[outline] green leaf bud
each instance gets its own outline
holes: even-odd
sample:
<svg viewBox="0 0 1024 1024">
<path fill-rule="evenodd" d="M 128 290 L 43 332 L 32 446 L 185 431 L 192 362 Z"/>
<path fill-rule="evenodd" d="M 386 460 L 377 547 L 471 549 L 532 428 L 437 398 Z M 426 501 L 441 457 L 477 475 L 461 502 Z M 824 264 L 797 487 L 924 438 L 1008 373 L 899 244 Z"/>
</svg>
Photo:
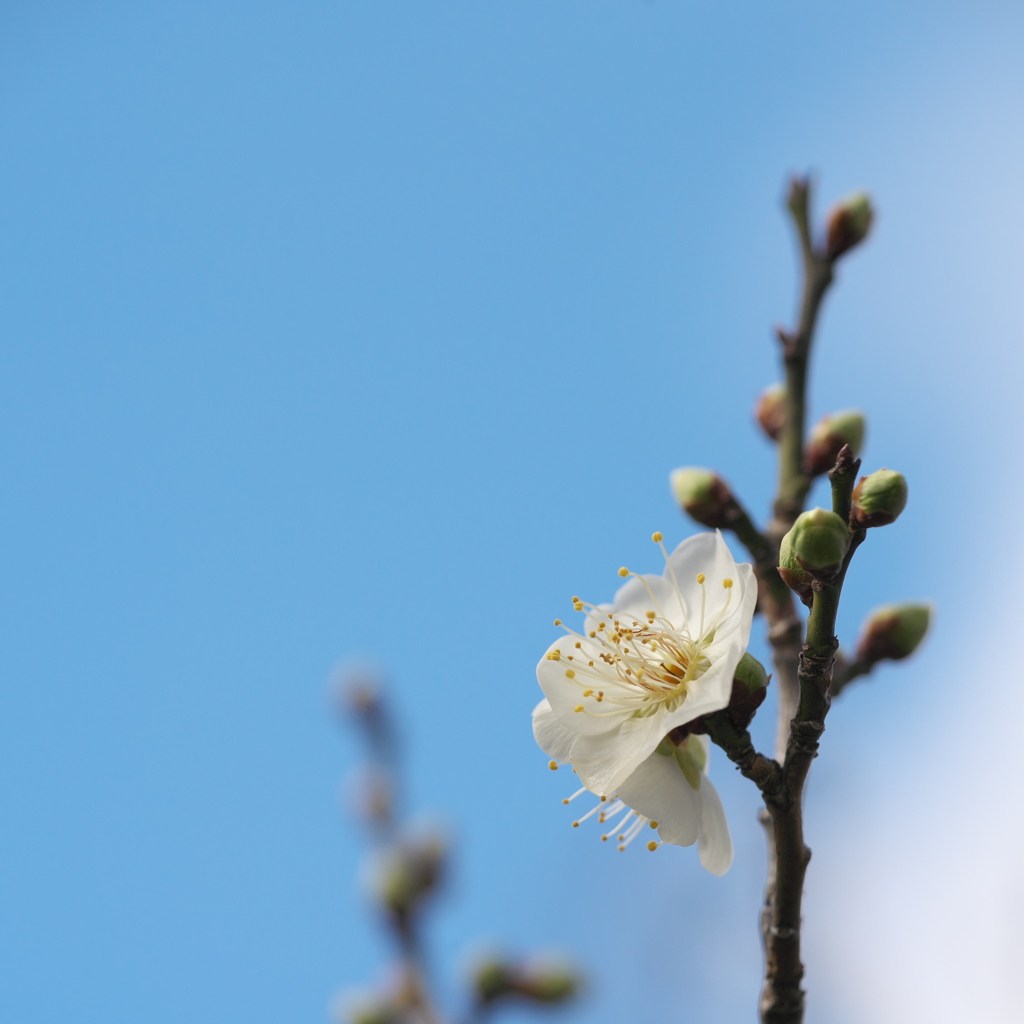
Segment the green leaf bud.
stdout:
<svg viewBox="0 0 1024 1024">
<path fill-rule="evenodd" d="M 908 488 L 904 476 L 898 472 L 883 468 L 867 476 L 862 477 L 853 492 L 852 501 L 851 525 L 857 528 L 867 528 L 887 525 L 895 521 L 906 506 L 908 495 Z"/>
<path fill-rule="evenodd" d="M 785 402 L 786 392 L 785 385 L 777 384 L 765 390 L 760 396 L 754 410 L 755 419 L 767 437 L 774 441 L 778 441 L 784 428 L 786 417 L 786 407 Z"/>
<path fill-rule="evenodd" d="M 822 580 L 831 579 L 839 569 L 846 552 L 849 540 L 849 528 L 841 517 L 834 513 L 821 508 L 815 508 L 800 515 L 787 535 L 790 546 L 790 554 L 803 569 L 816 578 Z"/>
<path fill-rule="evenodd" d="M 859 454 L 863 444 L 866 422 L 863 413 L 856 409 L 849 409 L 825 416 L 811 429 L 804 458 L 804 469 L 810 476 L 820 476 L 832 469 L 839 453 L 845 444 L 849 444 L 855 456 Z"/>
<path fill-rule="evenodd" d="M 829 259 L 834 260 L 860 243 L 866 238 L 874 217 L 874 211 L 868 193 L 861 191 L 850 195 L 833 207 L 828 216 L 827 227 L 826 252 Z"/>
<path fill-rule="evenodd" d="M 694 467 L 682 467 L 673 471 L 670 478 L 672 490 L 676 500 L 682 509 L 699 524 L 713 529 L 726 527 L 728 523 L 727 514 L 734 504 L 734 499 L 726 483 L 712 470 Z"/>
<path fill-rule="evenodd" d="M 931 606 L 923 603 L 908 603 L 878 607 L 865 620 L 858 643 L 856 660 L 872 665 L 882 660 L 901 660 L 911 655 L 924 639 L 929 627 L 931 615 Z"/>
</svg>

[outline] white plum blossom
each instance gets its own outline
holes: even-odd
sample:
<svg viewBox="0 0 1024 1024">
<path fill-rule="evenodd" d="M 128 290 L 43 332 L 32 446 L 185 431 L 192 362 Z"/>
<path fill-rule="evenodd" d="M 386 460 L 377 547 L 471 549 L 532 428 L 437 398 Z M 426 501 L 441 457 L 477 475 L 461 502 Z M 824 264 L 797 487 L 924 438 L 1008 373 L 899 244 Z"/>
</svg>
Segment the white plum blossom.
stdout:
<svg viewBox="0 0 1024 1024">
<path fill-rule="evenodd" d="M 672 730 L 729 704 L 735 670 L 747 647 L 756 597 L 756 584 L 750 564 L 737 564 L 719 533 L 702 533 L 683 541 L 669 556 L 658 533 L 654 534 L 667 563 L 663 575 L 639 575 L 622 568 L 619 575 L 629 577 L 611 604 L 595 605 L 573 598 L 574 609 L 587 612 L 580 633 L 563 626 L 568 635 L 551 645 L 538 664 L 537 676 L 553 721 L 565 731 L 558 744 L 563 754 L 550 756 L 572 763 L 584 786 L 597 795 L 619 794 Z M 546 714 L 537 735 L 541 748 L 548 749 L 542 736 Z"/>
<path fill-rule="evenodd" d="M 597 804 L 572 823 L 575 828 L 596 815 L 598 824 L 605 826 L 601 836 L 602 840 L 614 839 L 622 851 L 649 828 L 657 830 L 660 840 L 649 840 L 646 845 L 652 852 L 664 843 L 682 846 L 697 844 L 700 862 L 711 874 L 722 875 L 727 871 L 733 860 L 732 843 L 723 807 L 716 790 L 707 777 L 709 744 L 706 736 L 690 734 L 681 740 L 666 737 L 618 788 L 614 795 L 599 795 Z M 555 768 L 565 761 L 575 738 L 555 717 L 547 700 L 542 700 L 533 711 L 534 733 L 538 743 L 552 759 L 550 765 Z M 582 787 L 562 802 L 568 804 L 587 793 L 587 787 Z"/>
</svg>

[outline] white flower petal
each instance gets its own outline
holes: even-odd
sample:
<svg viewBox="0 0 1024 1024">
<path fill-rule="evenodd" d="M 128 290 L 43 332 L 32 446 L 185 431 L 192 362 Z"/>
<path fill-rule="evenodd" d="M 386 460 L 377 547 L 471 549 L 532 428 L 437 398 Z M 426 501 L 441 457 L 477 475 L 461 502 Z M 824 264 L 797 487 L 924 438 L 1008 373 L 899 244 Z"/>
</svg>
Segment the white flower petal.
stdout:
<svg viewBox="0 0 1024 1024">
<path fill-rule="evenodd" d="M 659 615 L 678 622 L 687 618 L 687 609 L 680 604 L 679 594 L 670 576 L 665 575 L 641 574 L 640 578 L 632 577 L 617 590 L 613 604 L 609 610 L 618 615 L 633 615 L 641 619 L 648 610 L 654 610 Z"/>
<path fill-rule="evenodd" d="M 701 827 L 701 813 L 700 796 L 687 782 L 674 757 L 656 753 L 648 757 L 618 789 L 618 795 L 623 802 L 642 815 L 658 823 L 659 836 L 667 843 L 687 847 L 698 841 Z"/>
<path fill-rule="evenodd" d="M 599 795 L 612 795 L 653 752 L 665 735 L 664 716 L 659 714 L 644 718 L 626 718 L 613 730 L 600 735 L 580 735 L 572 746 L 571 760 L 583 784 Z"/>
<path fill-rule="evenodd" d="M 557 761 L 564 762 L 569 760 L 571 747 L 577 735 L 562 725 L 555 716 L 548 702 L 545 698 L 537 704 L 533 712 L 533 731 L 536 742 L 547 755 Z"/>
<path fill-rule="evenodd" d="M 577 669 L 563 657 L 559 661 L 551 660 L 545 655 L 537 665 L 537 676 L 538 682 L 554 713 L 563 725 L 579 735 L 598 735 L 614 731 L 620 723 L 632 714 L 632 709 L 609 703 L 601 709 L 600 713 L 594 713 L 594 701 L 589 702 L 588 713 L 575 712 L 575 708 L 583 703 L 583 691 L 591 686 L 596 689 L 606 684 L 610 689 L 615 685 L 613 680 L 606 682 L 591 681 L 582 674 L 583 668 Z M 570 641 L 552 645 L 548 653 L 559 647 L 563 650 L 572 649 L 571 637 Z M 567 676 L 567 671 L 574 671 L 574 677 Z"/>
<path fill-rule="evenodd" d="M 698 842 L 698 849 L 700 861 L 703 867 L 713 874 L 720 876 L 727 872 L 733 860 L 733 846 L 723 806 L 715 788 L 707 778 L 703 776 L 699 795 L 700 801 L 700 834 Z"/>
</svg>

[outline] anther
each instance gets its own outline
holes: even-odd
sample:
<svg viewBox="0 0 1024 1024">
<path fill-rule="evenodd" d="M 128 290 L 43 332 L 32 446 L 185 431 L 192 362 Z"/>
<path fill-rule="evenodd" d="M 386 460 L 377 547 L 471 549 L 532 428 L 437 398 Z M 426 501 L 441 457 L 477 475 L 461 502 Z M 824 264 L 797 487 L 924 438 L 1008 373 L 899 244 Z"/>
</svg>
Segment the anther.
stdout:
<svg viewBox="0 0 1024 1024">
<path fill-rule="evenodd" d="M 724 579 L 722 584 L 724 589 L 731 589 L 733 586 L 733 580 L 729 578 Z"/>
<path fill-rule="evenodd" d="M 578 713 L 584 711 L 584 706 L 581 704 L 574 707 L 574 711 Z"/>
<path fill-rule="evenodd" d="M 559 619 L 555 619 L 554 621 L 554 625 L 557 626 L 561 626 L 562 624 L 561 620 Z"/>
<path fill-rule="evenodd" d="M 656 821 L 651 820 L 649 824 L 652 829 L 657 829 L 659 826 L 657 821 Z"/>
<path fill-rule="evenodd" d="M 699 573 L 696 578 L 696 582 L 701 585 L 704 584 L 706 576 L 702 573 Z"/>
<path fill-rule="evenodd" d="M 659 531 L 652 534 L 652 541 L 656 543 L 660 543 L 663 539 L 663 534 Z"/>
<path fill-rule="evenodd" d="M 575 678 L 575 672 L 572 668 L 565 671 L 565 676 L 570 679 Z"/>
<path fill-rule="evenodd" d="M 589 688 L 583 691 L 583 695 L 584 697 L 588 697 L 590 696 L 594 693 L 593 689 Z"/>
<path fill-rule="evenodd" d="M 629 569 L 623 566 L 618 571 L 618 575 L 624 578 L 630 575 Z"/>
<path fill-rule="evenodd" d="M 557 762 L 553 759 L 548 762 L 549 769 L 553 770 L 557 770 L 559 766 Z"/>
<path fill-rule="evenodd" d="M 578 820 L 572 823 L 572 827 L 577 828 L 579 827 L 580 823 Z"/>
<path fill-rule="evenodd" d="M 583 603 L 576 601 L 573 606 L 574 610 L 578 611 L 583 610 Z"/>
<path fill-rule="evenodd" d="M 659 844 L 655 841 L 648 841 L 647 849 L 652 852 L 656 850 Z"/>
</svg>

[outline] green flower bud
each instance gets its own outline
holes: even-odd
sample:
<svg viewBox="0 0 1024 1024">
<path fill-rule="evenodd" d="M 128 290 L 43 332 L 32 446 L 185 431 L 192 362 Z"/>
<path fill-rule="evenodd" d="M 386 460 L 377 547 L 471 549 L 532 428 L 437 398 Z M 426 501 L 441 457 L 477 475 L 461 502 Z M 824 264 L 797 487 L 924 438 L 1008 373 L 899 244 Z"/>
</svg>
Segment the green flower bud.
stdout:
<svg viewBox="0 0 1024 1024">
<path fill-rule="evenodd" d="M 862 412 L 856 409 L 848 409 L 823 417 L 810 432 L 804 458 L 804 469 L 810 476 L 818 476 L 828 472 L 835 465 L 838 454 L 845 444 L 849 444 L 855 456 L 859 453 L 863 444 L 865 429 L 865 418 Z"/>
<path fill-rule="evenodd" d="M 839 569 L 846 552 L 849 540 L 849 528 L 841 517 L 820 507 L 801 513 L 788 534 L 791 555 L 802 568 L 817 579 L 824 580 L 832 578 Z"/>
<path fill-rule="evenodd" d="M 727 513 L 735 502 L 726 483 L 712 470 L 693 467 L 683 467 L 673 471 L 670 478 L 672 490 L 676 500 L 683 510 L 698 523 L 713 529 L 727 526 Z"/>
<path fill-rule="evenodd" d="M 784 427 L 786 418 L 785 396 L 786 392 L 785 386 L 781 384 L 776 384 L 764 391 L 760 396 L 754 410 L 756 420 L 768 438 L 774 441 L 778 441 Z"/>
<path fill-rule="evenodd" d="M 476 963 L 471 970 L 471 983 L 479 1003 L 490 1003 L 502 997 L 515 992 L 517 981 L 515 966 L 495 956 L 490 956 Z"/>
<path fill-rule="evenodd" d="M 770 676 L 765 669 L 762 663 L 748 652 L 745 652 L 734 672 L 734 682 L 742 684 L 747 694 L 752 695 L 766 688 L 770 680 Z"/>
<path fill-rule="evenodd" d="M 414 840 L 404 839 L 382 855 L 375 872 L 374 887 L 380 901 L 398 917 L 405 917 L 428 895 L 436 889 L 442 877 L 446 852 L 444 843 L 439 836 L 430 835 Z"/>
<path fill-rule="evenodd" d="M 855 192 L 834 206 L 828 215 L 826 249 L 829 259 L 834 260 L 864 240 L 868 234 L 874 215 L 870 198 L 866 192 Z"/>
<path fill-rule="evenodd" d="M 748 728 L 757 709 L 764 700 L 771 677 L 760 662 L 747 651 L 735 670 L 730 701 L 727 710 L 729 717 L 738 728 Z"/>
<path fill-rule="evenodd" d="M 780 563 L 778 569 L 779 574 L 788 587 L 798 594 L 804 604 L 810 607 L 812 596 L 812 577 L 803 567 L 793 553 L 791 531 L 783 537 L 780 546 Z"/>
<path fill-rule="evenodd" d="M 865 621 L 858 643 L 856 659 L 871 665 L 885 659 L 900 660 L 910 656 L 920 644 L 928 631 L 931 615 L 931 606 L 923 603 L 907 603 L 907 604 L 883 606 L 874 610 Z"/>
<path fill-rule="evenodd" d="M 582 979 L 577 971 L 569 965 L 552 962 L 541 962 L 524 967 L 520 972 L 516 987 L 517 994 L 536 1003 L 553 1004 L 565 1002 L 574 996 L 580 988 Z"/>
<path fill-rule="evenodd" d="M 851 524 L 857 528 L 867 528 L 887 525 L 895 521 L 906 506 L 908 495 L 908 488 L 904 476 L 898 472 L 883 468 L 867 476 L 861 478 L 853 492 L 852 502 Z"/>
</svg>

